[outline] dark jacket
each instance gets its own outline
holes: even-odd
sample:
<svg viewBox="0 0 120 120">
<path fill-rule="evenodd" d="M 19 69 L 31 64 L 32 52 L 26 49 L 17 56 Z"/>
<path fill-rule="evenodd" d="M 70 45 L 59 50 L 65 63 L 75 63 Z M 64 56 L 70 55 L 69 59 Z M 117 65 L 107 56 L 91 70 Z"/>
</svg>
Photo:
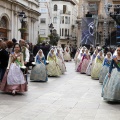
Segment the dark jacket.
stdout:
<svg viewBox="0 0 120 120">
<path fill-rule="evenodd" d="M 0 50 L 0 68 L 7 68 L 8 64 L 9 56 L 8 52 L 4 49 Z"/>
</svg>

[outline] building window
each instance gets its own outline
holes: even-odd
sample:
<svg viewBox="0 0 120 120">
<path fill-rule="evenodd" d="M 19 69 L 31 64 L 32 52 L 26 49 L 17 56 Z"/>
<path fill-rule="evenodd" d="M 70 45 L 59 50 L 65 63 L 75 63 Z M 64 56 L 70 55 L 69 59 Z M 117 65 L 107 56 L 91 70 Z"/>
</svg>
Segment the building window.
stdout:
<svg viewBox="0 0 120 120">
<path fill-rule="evenodd" d="M 68 37 L 69 35 L 69 28 L 68 30 Z"/>
<path fill-rule="evenodd" d="M 64 29 L 62 27 L 62 37 L 64 34 Z"/>
<path fill-rule="evenodd" d="M 68 19 L 68 24 L 70 24 L 70 16 Z"/>
<path fill-rule="evenodd" d="M 66 12 L 66 10 L 67 6 L 65 5 L 63 5 L 63 14 L 67 13 Z"/>
<path fill-rule="evenodd" d="M 57 5 L 54 5 L 54 11 L 57 11 Z"/>
<path fill-rule="evenodd" d="M 2 28 L 6 28 L 7 30 L 7 21 L 3 16 L 2 19 L 0 21 L 0 27 Z"/>
<path fill-rule="evenodd" d="M 63 24 L 64 24 L 64 16 L 61 16 L 61 18 L 60 23 Z"/>
<path fill-rule="evenodd" d="M 45 29 L 40 29 L 40 35 L 45 35 L 46 33 L 45 34 Z"/>
<path fill-rule="evenodd" d="M 67 16 L 65 16 L 65 24 L 69 24 L 69 20 Z"/>
<path fill-rule="evenodd" d="M 60 37 L 61 35 L 61 27 L 60 29 Z"/>
<path fill-rule="evenodd" d="M 65 29 L 65 36 L 67 36 L 67 29 Z"/>
<path fill-rule="evenodd" d="M 45 18 L 41 18 L 40 21 L 40 23 L 45 24 L 46 23 L 46 19 Z"/>
<path fill-rule="evenodd" d="M 54 17 L 53 19 L 53 23 L 57 23 L 57 17 Z"/>
</svg>

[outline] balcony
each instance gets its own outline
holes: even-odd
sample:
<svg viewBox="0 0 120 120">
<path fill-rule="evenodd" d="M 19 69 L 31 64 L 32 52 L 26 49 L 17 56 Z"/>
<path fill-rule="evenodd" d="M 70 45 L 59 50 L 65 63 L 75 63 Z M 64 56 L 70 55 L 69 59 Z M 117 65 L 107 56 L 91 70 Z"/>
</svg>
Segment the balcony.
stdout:
<svg viewBox="0 0 120 120">
<path fill-rule="evenodd" d="M 51 0 L 54 1 L 60 1 L 69 2 L 74 5 L 76 5 L 75 1 L 73 0 Z"/>
<path fill-rule="evenodd" d="M 71 11 L 67 11 L 64 13 L 62 9 L 60 12 L 60 14 L 62 14 L 71 15 Z"/>
</svg>

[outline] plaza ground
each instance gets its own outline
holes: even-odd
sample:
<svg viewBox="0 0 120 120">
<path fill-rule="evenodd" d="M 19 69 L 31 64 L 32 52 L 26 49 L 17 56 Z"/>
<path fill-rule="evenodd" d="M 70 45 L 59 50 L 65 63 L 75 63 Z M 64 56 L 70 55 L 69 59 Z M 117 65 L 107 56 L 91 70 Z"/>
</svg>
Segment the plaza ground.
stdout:
<svg viewBox="0 0 120 120">
<path fill-rule="evenodd" d="M 101 87 L 103 87 L 99 84 L 98 80 L 91 80 L 90 76 L 87 76 L 83 74 L 76 73 L 74 69 L 75 67 L 74 62 L 68 62 L 70 63 L 66 63 L 67 68 L 67 72 L 65 74 L 60 77 L 49 77 L 49 78 L 48 82 L 44 83 L 36 82 L 29 82 L 29 85 L 28 92 L 24 94 L 19 94 L 15 96 L 13 96 L 9 94 L 4 94 L 2 91 L 0 94 L 0 120 L 120 120 L 120 104 L 110 104 L 104 101 L 101 97 Z"/>
</svg>

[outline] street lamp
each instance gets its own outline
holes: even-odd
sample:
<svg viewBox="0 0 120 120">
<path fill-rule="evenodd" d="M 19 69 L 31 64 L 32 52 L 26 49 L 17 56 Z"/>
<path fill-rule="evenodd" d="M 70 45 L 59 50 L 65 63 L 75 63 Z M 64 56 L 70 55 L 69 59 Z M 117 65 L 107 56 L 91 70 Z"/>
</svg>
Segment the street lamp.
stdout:
<svg viewBox="0 0 120 120">
<path fill-rule="evenodd" d="M 52 35 L 53 30 L 54 28 L 52 22 L 49 26 L 51 35 Z"/>
<path fill-rule="evenodd" d="M 19 19 L 21 23 L 21 28 L 19 29 L 21 33 L 21 39 L 25 38 L 24 37 L 24 32 L 26 31 L 25 26 L 27 16 L 26 16 L 25 12 L 22 11 L 21 13 L 20 11 L 18 17 L 19 15 Z"/>
</svg>

